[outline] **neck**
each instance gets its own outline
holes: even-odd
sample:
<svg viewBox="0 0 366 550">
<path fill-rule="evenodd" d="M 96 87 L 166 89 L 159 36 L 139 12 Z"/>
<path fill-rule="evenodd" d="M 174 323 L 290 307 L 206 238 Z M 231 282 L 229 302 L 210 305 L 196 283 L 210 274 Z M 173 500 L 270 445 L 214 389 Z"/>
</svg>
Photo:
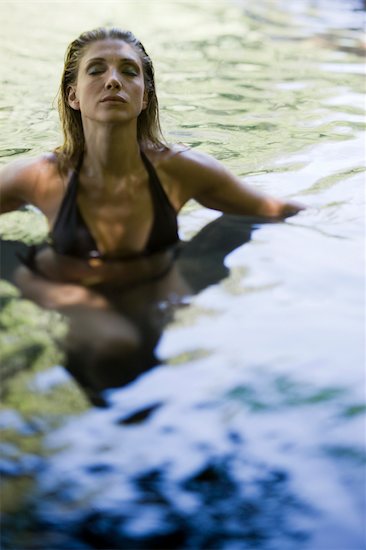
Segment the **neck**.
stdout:
<svg viewBox="0 0 366 550">
<path fill-rule="evenodd" d="M 132 174 L 141 168 L 141 164 L 140 147 L 137 140 L 137 130 L 136 126 L 104 124 L 92 125 L 88 124 L 84 126 L 84 131 L 86 148 L 82 165 L 82 169 L 87 176 L 100 182 L 104 181 L 108 178 L 122 178 Z"/>
</svg>

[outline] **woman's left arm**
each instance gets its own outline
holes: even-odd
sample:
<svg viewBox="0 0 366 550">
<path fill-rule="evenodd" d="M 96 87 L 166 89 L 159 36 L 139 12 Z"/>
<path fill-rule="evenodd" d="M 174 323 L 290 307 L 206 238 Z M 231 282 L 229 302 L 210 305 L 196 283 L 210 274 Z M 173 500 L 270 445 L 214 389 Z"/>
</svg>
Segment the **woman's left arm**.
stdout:
<svg viewBox="0 0 366 550">
<path fill-rule="evenodd" d="M 172 161 L 174 165 L 174 171 L 180 183 L 179 187 L 182 191 L 182 203 L 192 198 L 196 200 L 205 207 L 221 211 L 228 214 L 250 215 L 279 220 L 296 214 L 306 207 L 296 202 L 275 198 L 258 191 L 243 182 L 218 161 L 209 155 L 192 150 L 186 150 L 176 155 Z"/>
</svg>

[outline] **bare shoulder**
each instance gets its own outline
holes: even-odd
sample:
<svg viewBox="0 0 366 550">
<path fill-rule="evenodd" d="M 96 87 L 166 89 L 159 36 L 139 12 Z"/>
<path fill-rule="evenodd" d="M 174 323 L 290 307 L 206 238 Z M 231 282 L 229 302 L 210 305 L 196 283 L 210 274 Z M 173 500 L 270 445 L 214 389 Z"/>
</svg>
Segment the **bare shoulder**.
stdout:
<svg viewBox="0 0 366 550">
<path fill-rule="evenodd" d="M 199 194 L 209 188 L 214 184 L 218 185 L 230 180 L 237 180 L 237 177 L 224 165 L 213 156 L 197 149 L 185 148 L 175 152 L 164 165 L 165 168 L 192 196 Z"/>
<path fill-rule="evenodd" d="M 169 146 L 166 150 L 157 152 L 150 157 L 158 171 L 159 175 L 167 193 L 178 212 L 186 202 L 193 198 L 198 198 L 207 193 L 211 193 L 213 187 L 221 186 L 225 184 L 229 181 L 233 181 L 237 179 L 225 166 L 212 156 L 197 149 L 193 149 L 183 144 L 177 144 Z"/>
<path fill-rule="evenodd" d="M 46 189 L 56 189 L 60 184 L 61 177 L 58 171 L 56 154 L 52 153 L 45 153 L 38 156 L 16 160 L 3 167 L 0 172 L 0 178 L 2 205 L 2 212 L 15 209 L 24 204 L 30 203 L 42 208 L 42 197 Z"/>
<path fill-rule="evenodd" d="M 217 178 L 233 177 L 229 170 L 215 158 L 207 153 L 178 144 L 169 148 L 165 155 L 161 157 L 158 166 L 162 168 L 167 174 L 171 178 L 178 184 L 188 188 L 193 187 L 195 189 L 204 187 L 207 183 Z"/>
<path fill-rule="evenodd" d="M 214 157 L 202 151 L 178 144 L 170 147 L 169 152 L 164 159 L 164 167 L 174 170 L 184 168 L 192 170 L 202 170 L 202 169 L 210 171 L 215 170 L 225 170 L 224 166 Z"/>
<path fill-rule="evenodd" d="M 7 184 L 18 185 L 35 183 L 36 180 L 45 175 L 48 176 L 56 170 L 57 170 L 57 164 L 55 155 L 52 153 L 46 153 L 35 157 L 25 158 L 16 160 L 2 167 L 0 174 L 1 174 L 1 181 L 4 185 Z"/>
</svg>

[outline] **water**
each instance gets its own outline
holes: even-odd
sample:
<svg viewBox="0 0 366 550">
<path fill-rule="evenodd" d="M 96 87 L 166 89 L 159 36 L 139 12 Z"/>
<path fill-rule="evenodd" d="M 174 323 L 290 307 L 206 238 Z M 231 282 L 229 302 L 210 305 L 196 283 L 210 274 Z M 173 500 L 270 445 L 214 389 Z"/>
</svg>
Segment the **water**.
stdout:
<svg viewBox="0 0 366 550">
<path fill-rule="evenodd" d="M 84 548 L 178 548 L 360 550 L 366 546 L 365 525 L 364 222 L 365 44 L 362 31 L 365 22 L 361 2 L 296 1 L 218 2 L 102 2 L 2 3 L 4 56 L 0 102 L 3 128 L 0 147 L 2 162 L 50 149 L 59 141 L 56 111 L 50 107 L 56 91 L 66 43 L 83 30 L 111 22 L 133 29 L 155 61 L 163 125 L 168 140 L 184 142 L 214 155 L 253 186 L 278 196 L 295 197 L 309 206 L 306 211 L 282 224 L 249 225 L 235 220 L 220 228 L 231 248 L 222 265 L 223 244 L 209 248 L 202 264 L 196 256 L 201 279 L 165 329 L 155 351 L 161 363 L 121 388 L 108 391 L 109 408 L 92 407 L 62 366 L 65 358 L 55 343 L 66 331 L 58 315 L 42 313 L 31 303 L 19 300 L 10 286 L 3 287 L 2 352 L 5 371 L 4 402 L 0 417 L 2 428 L 2 532 L 4 548 Z M 189 240 L 218 215 L 190 202 L 179 217 L 181 238 Z M 26 237 L 44 231 L 41 218 L 25 212 L 22 219 L 3 216 L 0 227 L 5 236 Z M 192 275 L 192 262 L 184 267 Z"/>
</svg>

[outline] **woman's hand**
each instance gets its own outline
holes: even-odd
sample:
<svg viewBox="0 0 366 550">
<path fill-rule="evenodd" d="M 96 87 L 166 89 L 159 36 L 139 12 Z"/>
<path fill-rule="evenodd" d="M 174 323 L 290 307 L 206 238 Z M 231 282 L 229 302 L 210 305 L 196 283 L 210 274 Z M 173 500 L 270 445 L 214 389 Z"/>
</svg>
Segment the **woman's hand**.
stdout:
<svg viewBox="0 0 366 550">
<path fill-rule="evenodd" d="M 297 202 L 293 201 L 285 201 L 269 197 L 263 197 L 262 203 L 258 211 L 259 216 L 263 216 L 272 220 L 282 220 L 288 217 L 293 216 L 297 214 L 301 211 L 305 209 L 305 206 Z"/>
</svg>

